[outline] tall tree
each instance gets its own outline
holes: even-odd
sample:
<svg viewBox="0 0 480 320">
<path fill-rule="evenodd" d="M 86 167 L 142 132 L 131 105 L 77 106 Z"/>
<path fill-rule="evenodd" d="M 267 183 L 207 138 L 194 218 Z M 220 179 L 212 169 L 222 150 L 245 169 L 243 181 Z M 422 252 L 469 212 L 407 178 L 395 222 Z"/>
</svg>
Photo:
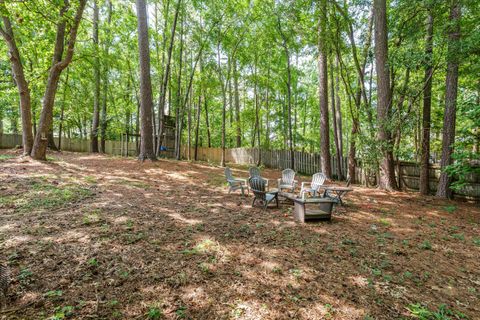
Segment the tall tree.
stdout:
<svg viewBox="0 0 480 320">
<path fill-rule="evenodd" d="M 100 70 L 101 66 L 100 63 L 99 40 L 99 13 L 98 0 L 94 0 L 93 5 L 93 31 L 94 57 L 94 81 L 95 83 L 94 88 L 93 111 L 93 115 L 91 135 L 90 137 L 91 141 L 91 152 L 95 153 L 99 153 L 98 142 L 99 121 L 100 99 Z"/>
<path fill-rule="evenodd" d="M 277 17 L 277 24 L 278 30 L 282 39 L 282 45 L 285 55 L 287 66 L 286 65 L 287 71 L 287 79 L 286 83 L 287 89 L 287 98 L 286 96 L 287 103 L 286 108 L 287 108 L 288 134 L 288 146 L 290 153 L 290 166 L 293 170 L 295 164 L 294 153 L 293 137 L 292 126 L 292 93 L 291 87 L 292 87 L 291 83 L 292 81 L 291 70 L 290 53 L 287 36 L 286 35 L 282 28 L 281 19 L 279 14 Z"/>
<path fill-rule="evenodd" d="M 73 20 L 66 14 L 69 8 L 69 2 L 66 0 L 60 10 L 60 20 L 57 25 L 56 32 L 56 37 L 54 51 L 52 60 L 52 64 L 50 68 L 44 96 L 43 97 L 41 114 L 37 132 L 33 144 L 31 155 L 34 159 L 41 160 L 46 160 L 46 152 L 48 140 L 48 134 L 52 128 L 53 120 L 53 108 L 59 80 L 62 72 L 69 65 L 72 60 L 76 41 L 78 28 L 80 24 L 83 13 L 87 0 L 80 0 Z M 71 23 L 69 31 L 68 39 L 65 39 L 67 22 Z M 67 47 L 65 51 L 65 40 L 67 43 Z"/>
<path fill-rule="evenodd" d="M 442 151 L 441 166 L 441 173 L 438 185 L 436 196 L 443 198 L 450 198 L 453 194 L 450 188 L 451 178 L 445 170 L 445 168 L 453 163 L 452 155 L 453 151 L 453 146 L 455 139 L 457 94 L 458 88 L 459 51 L 460 49 L 460 30 L 461 8 L 460 0 L 450 0 L 449 30 L 448 35 L 447 69 L 445 95 L 445 107 L 443 123 Z"/>
<path fill-rule="evenodd" d="M 140 75 L 140 128 L 141 140 L 140 145 L 139 160 L 143 161 L 147 159 L 156 160 L 156 157 L 153 145 L 152 126 L 152 106 L 153 102 L 150 69 L 150 56 L 148 30 L 146 0 L 136 0 L 137 18 L 138 40 L 139 55 Z"/>
<path fill-rule="evenodd" d="M 429 169 L 430 147 L 431 108 L 432 83 L 433 69 L 433 63 L 432 59 L 433 47 L 433 28 L 434 20 L 431 7 L 429 8 L 426 23 L 425 54 L 426 62 L 424 80 L 423 103 L 422 128 L 421 162 L 420 181 L 420 193 L 426 196 L 429 192 Z"/>
<path fill-rule="evenodd" d="M 240 117 L 240 100 L 239 95 L 238 80 L 237 61 L 237 60 L 234 56 L 233 61 L 233 71 L 234 93 L 235 114 L 236 132 L 236 147 L 240 149 L 242 142 L 241 130 Z"/>
<path fill-rule="evenodd" d="M 170 36 L 170 42 L 167 57 L 167 61 L 165 67 L 165 71 L 161 83 L 159 96 L 158 119 L 158 132 L 156 152 L 157 156 L 160 151 L 161 146 L 164 133 L 165 121 L 165 106 L 166 96 L 169 79 L 170 79 L 171 61 L 174 44 L 175 35 L 179 12 L 180 12 L 181 0 L 178 0 L 175 11 L 174 19 Z M 168 15 L 164 18 L 167 19 Z M 167 25 L 165 21 L 165 27 Z"/>
<path fill-rule="evenodd" d="M 319 5 L 319 16 L 318 60 L 319 96 L 320 118 L 320 142 L 321 164 L 321 170 L 329 180 L 331 177 L 331 162 L 330 147 L 328 101 L 328 86 L 327 63 L 327 38 L 326 34 L 327 26 L 327 4 L 326 0 L 320 0 Z"/>
<path fill-rule="evenodd" d="M 393 190 L 397 189 L 394 168 L 393 147 L 391 134 L 391 130 L 389 124 L 391 109 L 391 99 L 390 76 L 388 61 L 388 42 L 387 15 L 386 0 L 374 0 L 375 39 L 375 61 L 377 76 L 377 117 L 378 133 L 377 137 L 382 156 L 380 163 L 380 178 L 378 184 L 380 189 Z"/>
<path fill-rule="evenodd" d="M 2 13 L 3 28 L 0 24 L 0 32 L 7 44 L 9 51 L 12 71 L 18 91 L 20 99 L 20 106 L 22 126 L 23 151 L 24 155 L 29 155 L 33 146 L 33 142 L 31 104 L 31 97 L 29 87 L 25 77 L 24 69 L 22 63 L 19 51 L 16 42 L 12 26 L 8 12 L 3 0 L 0 0 L 0 9 Z"/>
<path fill-rule="evenodd" d="M 109 50 L 111 42 L 111 22 L 113 7 L 112 0 L 106 0 L 107 13 L 106 34 L 104 46 L 104 52 L 105 60 L 103 64 L 103 90 L 102 105 L 100 115 L 100 148 L 101 152 L 106 153 L 105 143 L 106 144 L 107 118 L 107 104 L 109 89 Z"/>
</svg>

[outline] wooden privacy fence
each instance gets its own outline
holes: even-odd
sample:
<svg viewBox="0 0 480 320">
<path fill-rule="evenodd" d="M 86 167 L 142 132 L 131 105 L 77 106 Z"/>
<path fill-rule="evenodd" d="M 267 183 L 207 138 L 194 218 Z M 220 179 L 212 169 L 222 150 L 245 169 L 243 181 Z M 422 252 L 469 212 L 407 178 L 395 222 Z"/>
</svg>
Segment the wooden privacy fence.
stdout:
<svg viewBox="0 0 480 320">
<path fill-rule="evenodd" d="M 117 141 L 107 140 L 105 143 L 105 153 L 112 155 L 127 155 L 134 156 L 137 154 L 135 142 L 129 142 L 128 144 L 121 141 Z M 90 144 L 90 140 L 86 139 L 71 139 L 62 137 L 61 144 L 61 149 L 65 151 L 82 152 L 91 152 Z M 0 134 L 0 148 L 13 148 L 22 145 L 22 136 L 18 134 Z M 58 137 L 54 138 L 56 146 L 58 146 L 59 141 Z"/>
<path fill-rule="evenodd" d="M 265 167 L 279 169 L 291 168 L 291 153 L 287 150 L 264 150 L 256 148 L 234 148 L 225 150 L 225 162 L 243 165 L 255 165 L 259 163 Z M 311 175 L 319 171 L 321 155 L 317 153 L 309 153 L 294 151 L 294 170 L 298 172 Z M 221 162 L 222 148 L 210 148 L 198 147 L 197 160 L 211 162 Z M 333 176 L 338 176 L 338 167 L 337 158 L 331 158 L 332 172 Z M 182 147 L 181 153 L 183 158 L 188 158 L 188 147 Z M 340 166 L 345 174 L 347 167 L 346 158 Z M 190 148 L 190 159 L 194 159 L 194 148 Z"/>
<path fill-rule="evenodd" d="M 290 152 L 285 150 L 261 150 L 257 148 L 233 148 L 225 150 L 226 162 L 243 165 L 257 165 L 260 159 L 260 164 L 270 168 L 282 170 L 286 168 L 290 168 L 291 160 Z M 294 156 L 295 160 L 293 169 L 298 172 L 309 175 L 313 174 L 320 171 L 320 154 L 314 153 L 306 153 L 295 151 Z M 419 184 L 420 168 L 418 164 L 409 162 L 400 162 L 400 171 L 402 187 L 412 190 L 419 190 Z M 470 174 L 467 178 L 467 184 L 460 190 L 456 191 L 455 195 L 460 197 L 472 199 L 480 202 L 480 175 Z M 126 141 L 106 141 L 106 153 L 113 155 L 126 155 L 135 156 L 137 153 L 135 142 L 124 143 Z M 62 142 L 61 149 L 66 151 L 83 152 L 90 152 L 90 141 L 86 139 L 74 139 L 62 138 Z M 197 160 L 218 163 L 221 161 L 222 152 L 221 148 L 206 148 L 198 148 Z M 22 136 L 18 134 L 0 134 L 0 148 L 13 148 L 22 144 Z M 436 192 L 440 170 L 439 165 L 431 165 L 430 170 L 430 189 Z M 356 175 L 356 181 L 366 185 L 367 176 L 363 168 L 357 166 Z M 332 167 L 332 173 L 334 177 L 338 175 L 338 164 L 336 158 L 332 157 L 331 161 Z M 345 176 L 347 170 L 347 160 L 346 158 L 341 162 L 341 167 Z M 182 146 L 181 153 L 183 158 L 188 158 L 188 148 Z M 190 148 L 190 159 L 194 159 L 194 149 Z M 58 138 L 54 138 L 57 145 L 58 145 Z"/>
<path fill-rule="evenodd" d="M 260 164 L 266 167 L 283 170 L 291 167 L 291 156 L 289 151 L 283 150 L 260 150 L 257 148 L 234 148 L 225 150 L 225 159 L 227 163 L 231 163 L 243 165 L 258 165 L 260 156 Z M 294 170 L 304 174 L 311 175 L 320 171 L 320 154 L 314 153 L 306 153 L 296 151 L 294 154 Z M 401 183 L 402 187 L 411 190 L 419 190 L 420 168 L 417 163 L 407 162 L 400 162 L 400 166 Z M 470 174 L 467 178 L 467 184 L 459 190 L 455 192 L 455 196 L 480 201 L 480 175 Z M 198 148 L 197 160 L 219 163 L 221 159 L 222 152 L 221 148 L 206 148 Z M 429 185 L 432 192 L 436 191 L 437 185 L 441 170 L 438 164 L 434 164 L 430 166 L 430 178 Z M 364 169 L 360 167 L 356 167 L 355 180 L 362 184 L 366 184 L 368 178 Z M 332 173 L 333 177 L 338 176 L 338 167 L 337 158 L 331 157 Z M 346 175 L 347 171 L 347 163 L 348 159 L 344 158 L 341 164 L 343 174 Z M 188 148 L 182 147 L 182 157 L 188 158 Z M 193 159 L 195 150 L 191 147 L 190 154 L 190 158 Z"/>
</svg>

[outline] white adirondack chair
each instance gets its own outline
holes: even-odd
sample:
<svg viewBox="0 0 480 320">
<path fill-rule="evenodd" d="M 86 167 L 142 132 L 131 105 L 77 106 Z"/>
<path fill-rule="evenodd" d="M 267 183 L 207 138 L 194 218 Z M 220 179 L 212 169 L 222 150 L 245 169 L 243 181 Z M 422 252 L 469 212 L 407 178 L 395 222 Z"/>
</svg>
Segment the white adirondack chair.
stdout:
<svg viewBox="0 0 480 320">
<path fill-rule="evenodd" d="M 242 179 L 234 178 L 229 167 L 225 167 L 225 176 L 227 180 L 227 182 L 229 186 L 229 193 L 232 191 L 241 190 L 242 196 L 244 196 L 244 189 L 246 189 L 248 193 L 248 187 L 245 179 Z"/>
<path fill-rule="evenodd" d="M 292 192 L 292 194 L 295 190 L 296 184 L 297 184 L 297 180 L 295 180 L 295 171 L 291 169 L 286 169 L 282 171 L 282 178 L 278 179 L 278 191 L 281 191 L 280 192 L 284 189 L 286 189 Z"/>
<path fill-rule="evenodd" d="M 319 194 L 319 190 L 324 183 L 326 179 L 326 176 L 322 173 L 315 173 L 312 177 L 312 181 L 310 182 L 302 182 L 301 187 L 300 195 L 302 199 L 305 199 L 306 195 L 306 194 L 311 193 L 315 197 Z"/>
</svg>

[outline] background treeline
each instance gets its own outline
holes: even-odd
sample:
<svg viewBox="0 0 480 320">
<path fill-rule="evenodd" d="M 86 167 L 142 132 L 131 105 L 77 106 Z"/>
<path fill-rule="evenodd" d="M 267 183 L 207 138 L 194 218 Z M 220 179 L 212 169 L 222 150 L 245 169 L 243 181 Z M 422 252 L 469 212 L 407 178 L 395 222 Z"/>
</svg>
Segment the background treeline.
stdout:
<svg viewBox="0 0 480 320">
<path fill-rule="evenodd" d="M 450 167 L 450 174 L 443 177 L 445 186 L 439 188 L 438 195 L 449 196 L 450 175 L 455 174 L 461 177 L 475 169 L 472 163 L 479 159 L 480 131 L 480 26 L 480 2 L 472 0 L 437 0 L 367 1 L 285 0 L 281 1 L 149 0 L 147 9 L 152 97 L 152 125 L 155 136 L 163 131 L 162 110 L 176 119 L 175 151 L 179 158 L 180 144 L 229 148 L 252 147 L 320 152 L 325 157 L 349 158 L 348 176 L 360 164 L 374 175 L 382 188 L 396 189 L 396 182 L 392 170 L 398 160 L 419 161 L 424 169 L 422 193 L 428 193 L 428 162 L 442 162 L 442 167 Z M 0 5 L 2 34 L 5 40 L 0 45 L 0 131 L 21 133 L 27 112 L 21 106 L 21 81 L 15 72 L 11 43 L 14 38 L 29 93 L 32 129 L 31 146 L 26 152 L 43 159 L 42 145 L 52 144 L 53 135 L 92 139 L 92 151 L 101 151 L 104 140 L 119 140 L 122 133 L 139 134 L 141 130 L 138 32 L 135 2 L 126 0 L 2 1 Z M 158 150 L 162 140 L 153 138 L 154 152 Z M 326 160 L 321 168 L 328 176 L 330 169 Z M 78 14 L 83 17 L 74 35 Z M 68 60 L 72 42 L 76 53 Z M 51 81 L 58 70 L 58 85 Z M 53 89 L 53 99 L 49 116 L 49 104 Z"/>
</svg>

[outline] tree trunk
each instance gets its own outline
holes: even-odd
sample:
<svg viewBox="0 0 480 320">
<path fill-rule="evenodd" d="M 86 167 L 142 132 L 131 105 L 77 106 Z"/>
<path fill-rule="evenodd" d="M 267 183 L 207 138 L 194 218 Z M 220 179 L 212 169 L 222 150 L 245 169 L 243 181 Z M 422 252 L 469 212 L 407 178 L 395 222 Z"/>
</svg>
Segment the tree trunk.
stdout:
<svg viewBox="0 0 480 320">
<path fill-rule="evenodd" d="M 205 118 L 207 133 L 207 144 L 208 148 L 211 148 L 211 136 L 209 119 L 208 108 L 207 99 L 205 95 L 204 96 L 204 104 L 205 114 Z"/>
<path fill-rule="evenodd" d="M 70 63 L 73 57 L 78 28 L 82 17 L 85 6 L 87 0 L 81 0 L 76 11 L 74 19 L 70 28 L 65 57 L 62 59 L 64 52 L 65 34 L 67 18 L 65 14 L 68 8 L 68 4 L 63 7 L 60 11 L 60 21 L 57 26 L 56 34 L 55 47 L 52 61 L 52 65 L 50 69 L 42 105 L 42 110 L 37 132 L 32 149 L 31 156 L 37 160 L 46 160 L 46 152 L 48 140 L 48 134 L 52 127 L 53 119 L 53 109 L 55 97 L 57 91 L 59 79 L 62 72 Z"/>
<path fill-rule="evenodd" d="M 106 141 L 107 119 L 107 106 L 109 82 L 109 67 L 108 63 L 109 59 L 109 48 L 111 40 L 109 36 L 110 32 L 111 19 L 112 15 L 112 4 L 111 0 L 107 0 L 107 38 L 105 44 L 104 51 L 107 58 L 104 63 L 103 74 L 103 92 L 102 105 L 100 119 L 100 149 L 102 153 L 106 153 L 105 146 Z"/>
<path fill-rule="evenodd" d="M 436 196 L 442 198 L 450 198 L 454 195 L 450 188 L 451 178 L 445 170 L 447 166 L 451 165 L 453 162 L 452 156 L 455 139 L 456 105 L 458 85 L 459 53 L 460 49 L 460 29 L 461 9 L 460 0 L 451 0 L 450 16 L 449 17 L 450 29 L 448 35 L 447 67 L 445 97 L 445 107 L 443 127 L 442 147 L 441 170 Z"/>
<path fill-rule="evenodd" d="M 391 109 L 391 100 L 390 77 L 388 62 L 388 45 L 387 22 L 386 0 L 374 0 L 374 6 L 375 12 L 374 16 L 375 24 L 375 54 L 377 78 L 377 113 L 378 135 L 377 137 L 382 156 L 380 163 L 380 171 L 379 188 L 386 190 L 396 190 L 397 186 L 395 177 L 393 151 L 391 132 L 389 125 Z"/>
<path fill-rule="evenodd" d="M 433 70 L 432 56 L 433 54 L 433 25 L 434 21 L 433 17 L 432 10 L 429 10 L 427 18 L 427 26 L 425 44 L 426 65 L 425 70 L 424 81 L 423 104 L 422 133 L 421 155 L 420 186 L 420 193 L 424 195 L 429 195 L 429 169 L 430 147 L 431 105 L 432 84 Z"/>
<path fill-rule="evenodd" d="M 331 177 L 330 149 L 329 126 L 328 101 L 328 86 L 327 63 L 326 31 L 327 22 L 327 18 L 326 14 L 327 6 L 326 0 L 320 0 L 320 7 L 319 37 L 318 46 L 319 51 L 318 60 L 319 88 L 320 123 L 320 142 L 321 164 L 321 171 L 329 180 Z"/>
<path fill-rule="evenodd" d="M 222 97 L 222 104 L 223 102 L 222 111 L 222 121 L 221 144 L 221 151 L 222 149 L 221 157 L 221 161 L 220 165 L 225 168 L 225 153 L 226 131 L 226 108 L 227 100 L 226 93 L 227 87 L 226 89 L 227 84 L 225 82 L 222 71 L 220 55 L 220 41 L 217 45 L 217 64 L 219 75 L 221 85 Z"/>
<path fill-rule="evenodd" d="M 344 160 L 343 151 L 343 139 L 342 116 L 341 109 L 340 88 L 340 84 L 339 77 L 338 73 L 340 72 L 339 67 L 338 60 L 338 56 L 336 62 L 337 60 L 336 67 L 337 71 L 335 79 L 335 95 L 336 97 L 335 114 L 331 116 L 334 116 L 337 127 L 336 131 L 338 139 L 338 146 L 340 161 L 339 167 L 341 171 L 339 179 L 344 179 L 343 164 L 343 158 Z"/>
<path fill-rule="evenodd" d="M 240 114 L 240 103 L 239 94 L 238 83 L 237 62 L 235 58 L 233 60 L 233 69 L 234 91 L 235 112 L 236 132 L 236 147 L 239 148 L 241 147 L 241 142 L 242 140 L 241 135 Z"/>
<path fill-rule="evenodd" d="M 199 93 L 198 104 L 196 110 L 196 115 L 195 134 L 195 139 L 194 146 L 195 144 L 194 155 L 194 160 L 197 161 L 198 159 L 198 152 L 199 132 L 200 121 L 201 111 L 201 103 L 202 105 L 201 96 L 202 96 L 201 93 L 202 89 L 201 87 Z"/>
<path fill-rule="evenodd" d="M 99 153 L 98 144 L 99 115 L 100 91 L 100 65 L 99 42 L 99 15 L 98 0 L 94 0 L 93 5 L 93 40 L 95 53 L 94 62 L 94 98 L 93 115 L 91 137 L 91 152 L 95 153 Z"/>
<path fill-rule="evenodd" d="M 181 137 L 183 121 L 183 117 L 181 116 L 182 112 L 181 99 L 181 84 L 183 64 L 184 35 L 184 21 L 182 18 L 181 26 L 180 41 L 179 64 L 179 71 L 177 81 L 177 85 L 176 108 L 176 120 L 175 143 L 175 157 L 178 161 L 181 157 L 180 150 Z"/>
<path fill-rule="evenodd" d="M 337 180 L 343 180 L 343 176 L 341 162 L 341 153 L 340 144 L 339 140 L 341 139 L 338 134 L 337 114 L 336 105 L 335 94 L 336 94 L 335 90 L 334 73 L 333 63 L 330 63 L 330 77 L 331 93 L 332 117 L 334 137 L 335 146 L 336 150 L 337 170 Z"/>
<path fill-rule="evenodd" d="M 350 180 L 351 183 L 356 183 L 356 165 L 357 167 L 356 160 L 356 137 L 358 133 L 359 124 L 357 120 L 356 119 L 352 119 L 352 124 L 351 135 L 349 151 L 348 158 L 348 176 Z"/>
<path fill-rule="evenodd" d="M 63 127 L 64 115 L 66 96 L 68 85 L 68 83 L 69 73 L 67 68 L 65 83 L 64 81 L 64 87 L 62 103 L 61 108 L 59 128 L 58 137 L 59 135 L 58 149 L 61 150 L 62 137 L 63 131 Z"/>
<path fill-rule="evenodd" d="M 137 17 L 138 39 L 139 54 L 140 76 L 140 130 L 141 140 L 140 145 L 139 160 L 143 161 L 147 159 L 156 160 L 155 152 L 153 146 L 152 113 L 152 106 L 153 102 L 150 72 L 150 59 L 147 16 L 146 0 L 136 0 Z"/>
<path fill-rule="evenodd" d="M 22 129 L 23 155 L 29 155 L 32 149 L 33 145 L 32 120 L 31 103 L 31 98 L 28 83 L 25 78 L 24 71 L 19 51 L 17 46 L 10 19 L 7 15 L 5 6 L 3 0 L 0 0 L 0 7 L 4 14 L 2 18 L 5 29 L 0 28 L 0 32 L 5 40 L 9 50 L 12 72 L 19 94 L 22 125 Z"/>
<path fill-rule="evenodd" d="M 170 78 L 171 60 L 174 43 L 175 35 L 176 28 L 178 19 L 178 15 L 180 11 L 181 0 L 178 0 L 177 2 L 175 14 L 170 37 L 170 43 L 168 51 L 166 67 L 164 68 L 166 69 L 160 90 L 159 106 L 158 111 L 158 138 L 156 154 L 159 154 L 162 143 L 164 132 L 164 124 L 165 104 L 168 82 Z"/>
</svg>

